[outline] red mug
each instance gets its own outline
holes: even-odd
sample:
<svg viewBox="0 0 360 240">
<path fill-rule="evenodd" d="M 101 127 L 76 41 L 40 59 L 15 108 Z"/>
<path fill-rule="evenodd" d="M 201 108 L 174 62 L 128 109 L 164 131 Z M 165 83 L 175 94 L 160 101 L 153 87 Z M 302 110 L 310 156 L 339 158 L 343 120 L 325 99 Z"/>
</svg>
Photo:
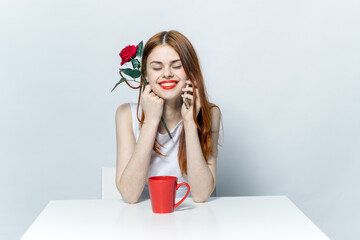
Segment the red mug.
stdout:
<svg viewBox="0 0 360 240">
<path fill-rule="evenodd" d="M 152 207 L 154 213 L 170 213 L 185 200 L 188 195 L 190 191 L 190 187 L 187 183 L 183 182 L 178 184 L 177 181 L 177 177 L 171 176 L 155 176 L 153 177 L 149 177 L 148 180 L 149 191 Z M 175 200 L 176 192 L 182 184 L 183 185 L 187 186 L 187 193 L 179 202 L 175 204 Z"/>
</svg>

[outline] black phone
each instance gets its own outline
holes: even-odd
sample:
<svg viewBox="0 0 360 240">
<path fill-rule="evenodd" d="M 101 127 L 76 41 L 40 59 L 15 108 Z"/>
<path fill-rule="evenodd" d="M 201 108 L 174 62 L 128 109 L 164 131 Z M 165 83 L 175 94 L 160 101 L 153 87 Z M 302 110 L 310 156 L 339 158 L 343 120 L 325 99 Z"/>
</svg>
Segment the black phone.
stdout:
<svg viewBox="0 0 360 240">
<path fill-rule="evenodd" d="M 187 109 L 189 109 L 190 106 L 187 98 L 183 98 L 183 101 Z M 189 84 L 186 84 L 185 88 L 186 86 L 186 88 L 190 86 Z M 184 95 L 188 94 L 188 92 L 185 92 Z"/>
</svg>

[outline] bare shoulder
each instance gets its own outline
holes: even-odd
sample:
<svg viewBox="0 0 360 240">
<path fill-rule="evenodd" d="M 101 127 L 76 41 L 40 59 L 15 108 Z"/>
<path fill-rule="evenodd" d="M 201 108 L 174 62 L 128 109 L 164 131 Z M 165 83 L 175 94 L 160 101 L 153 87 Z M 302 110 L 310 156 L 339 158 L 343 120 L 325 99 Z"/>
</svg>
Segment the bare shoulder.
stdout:
<svg viewBox="0 0 360 240">
<path fill-rule="evenodd" d="M 220 117 L 221 116 L 221 112 L 220 108 L 216 105 L 212 103 L 210 103 L 211 115 L 212 116 L 216 117 Z"/>
<path fill-rule="evenodd" d="M 132 121 L 132 117 L 131 108 L 129 103 L 123 103 L 117 108 L 116 113 L 116 119 L 117 123 L 119 121 L 123 122 L 124 121 L 128 123 Z"/>
<path fill-rule="evenodd" d="M 117 108 L 116 113 L 117 115 L 120 114 L 127 112 L 127 113 L 131 112 L 130 103 L 124 103 L 122 104 Z"/>
<path fill-rule="evenodd" d="M 214 133 L 214 131 L 218 132 L 219 130 L 220 123 L 221 117 L 221 112 L 220 108 L 216 105 L 212 103 L 210 103 L 211 122 L 211 129 Z"/>
</svg>

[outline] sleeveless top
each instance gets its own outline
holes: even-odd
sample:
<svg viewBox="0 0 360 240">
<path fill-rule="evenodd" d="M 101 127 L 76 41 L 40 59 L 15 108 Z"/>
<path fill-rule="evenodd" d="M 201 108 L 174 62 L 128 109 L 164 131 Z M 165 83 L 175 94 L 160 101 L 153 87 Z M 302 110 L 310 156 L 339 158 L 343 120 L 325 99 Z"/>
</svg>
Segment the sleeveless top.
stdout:
<svg viewBox="0 0 360 240">
<path fill-rule="evenodd" d="M 164 148 L 160 148 L 160 152 L 166 157 L 159 155 L 153 150 L 152 151 L 150 160 L 150 164 L 147 177 L 158 176 L 174 176 L 178 178 L 177 182 L 179 183 L 184 182 L 188 183 L 187 175 L 181 176 L 181 173 L 178 161 L 178 152 L 180 136 L 182 130 L 183 124 L 183 120 L 181 120 L 175 127 L 174 129 L 169 129 L 172 139 L 167 134 L 162 134 L 157 131 L 156 138 L 159 143 L 164 146 Z M 137 143 L 140 134 L 141 126 L 138 120 L 136 111 L 137 109 L 137 103 L 129 103 L 131 108 L 132 116 L 132 125 L 134 136 Z M 176 197 L 182 198 L 186 194 L 187 190 L 187 186 L 181 186 L 176 192 Z M 148 182 L 146 182 L 144 189 L 140 198 L 145 199 L 149 198 Z M 142 110 L 142 109 L 140 104 L 138 115 L 140 119 Z M 191 193 L 189 193 L 189 197 L 191 197 Z M 162 125 L 162 122 L 158 123 Z"/>
</svg>

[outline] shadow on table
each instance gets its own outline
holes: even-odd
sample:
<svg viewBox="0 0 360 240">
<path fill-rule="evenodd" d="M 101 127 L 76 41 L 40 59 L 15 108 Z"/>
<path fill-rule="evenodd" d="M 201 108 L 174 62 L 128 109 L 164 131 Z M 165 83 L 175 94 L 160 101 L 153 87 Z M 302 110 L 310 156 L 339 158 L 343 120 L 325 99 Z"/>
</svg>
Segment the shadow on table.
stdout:
<svg viewBox="0 0 360 240">
<path fill-rule="evenodd" d="M 180 211 L 189 210 L 194 208 L 194 205 L 189 204 L 185 203 L 180 204 L 177 208 L 174 209 L 175 213 L 176 211 Z"/>
<path fill-rule="evenodd" d="M 176 211 L 181 211 L 188 210 L 196 208 L 196 205 L 189 203 L 184 203 L 180 204 L 176 209 L 173 210 Z M 208 202 L 216 201 L 218 199 L 214 198 L 209 198 L 208 200 L 203 203 L 206 204 Z M 194 201 L 193 203 L 195 203 Z"/>
</svg>

